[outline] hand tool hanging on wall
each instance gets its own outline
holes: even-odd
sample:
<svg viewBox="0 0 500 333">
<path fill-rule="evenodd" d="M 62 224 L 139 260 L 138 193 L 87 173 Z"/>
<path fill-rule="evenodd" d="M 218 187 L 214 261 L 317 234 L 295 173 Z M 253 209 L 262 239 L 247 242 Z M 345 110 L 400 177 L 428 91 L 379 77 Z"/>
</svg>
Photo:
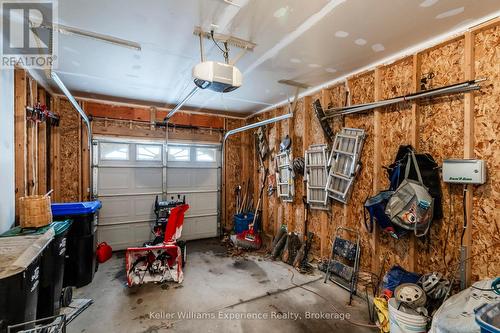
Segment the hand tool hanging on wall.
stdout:
<svg viewBox="0 0 500 333">
<path fill-rule="evenodd" d="M 269 152 L 269 148 L 266 137 L 266 126 L 261 126 L 263 127 L 259 127 L 255 133 L 256 137 L 256 143 L 257 149 L 259 156 L 259 160 L 261 164 L 261 166 L 263 165 L 263 161 L 267 158 Z"/>
<path fill-rule="evenodd" d="M 262 199 L 263 193 L 265 186 L 268 173 L 269 170 L 266 168 L 262 182 L 260 188 L 258 200 L 257 205 L 254 212 L 254 217 L 252 222 L 249 226 L 249 229 L 244 231 L 240 234 L 236 235 L 234 242 L 236 247 L 247 249 L 259 249 L 262 244 L 262 241 L 258 229 L 263 227 L 256 225 L 259 220 L 261 212 L 260 207 L 262 203 Z"/>
<path fill-rule="evenodd" d="M 319 100 L 315 100 L 313 103 L 313 108 L 322 128 L 325 135 L 329 143 L 333 143 L 334 134 L 328 122 L 325 117 L 326 117 Z"/>
<path fill-rule="evenodd" d="M 60 117 L 54 113 L 48 110 L 46 105 L 41 105 L 40 103 L 36 103 L 33 107 L 26 106 L 26 115 L 27 119 L 36 122 L 46 122 L 50 125 L 54 126 L 58 126 L 59 124 Z"/>
</svg>

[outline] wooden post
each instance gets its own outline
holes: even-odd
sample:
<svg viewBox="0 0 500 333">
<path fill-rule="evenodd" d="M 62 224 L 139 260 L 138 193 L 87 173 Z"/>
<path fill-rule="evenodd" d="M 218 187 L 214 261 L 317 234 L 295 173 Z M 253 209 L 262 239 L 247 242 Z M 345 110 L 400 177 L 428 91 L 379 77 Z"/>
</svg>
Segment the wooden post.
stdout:
<svg viewBox="0 0 500 333">
<path fill-rule="evenodd" d="M 220 230 L 224 231 L 227 224 L 228 207 L 227 206 L 227 198 L 228 193 L 227 188 L 227 151 L 228 151 L 227 146 L 227 140 L 226 145 L 221 153 L 225 156 L 224 160 L 224 164 L 222 167 L 223 173 L 221 177 L 222 186 L 221 187 L 221 194 L 223 193 L 221 200 L 221 218 L 220 222 L 221 226 Z M 228 132 L 227 124 L 227 120 L 228 119 L 224 118 L 224 133 Z M 221 233 L 220 237 L 224 236 Z M 166 129 L 168 132 L 168 127 Z"/>
<path fill-rule="evenodd" d="M 373 172 L 373 194 L 377 194 L 380 189 L 380 177 L 381 155 L 382 146 L 381 143 L 381 112 L 380 108 L 374 109 L 374 149 Z M 372 259 L 371 268 L 372 272 L 376 272 L 380 269 L 379 246 L 379 241 L 380 235 L 378 226 L 374 226 L 373 230 L 371 243 L 372 251 Z M 374 72 L 374 91 L 375 101 L 381 100 L 381 76 L 380 69 L 378 66 Z"/>
<path fill-rule="evenodd" d="M 474 111 L 475 107 L 474 102 L 474 92 L 473 91 L 464 94 L 464 159 L 470 159 L 475 157 L 474 150 Z M 467 224 L 467 228 L 465 229 L 464 240 L 465 253 L 466 259 L 471 256 L 473 217 L 473 190 L 472 186 L 468 186 L 468 190 L 465 197 L 465 203 Z M 475 79 L 474 34 L 468 30 L 465 34 L 465 80 L 471 80 Z M 465 272 L 466 279 L 465 283 L 467 287 L 471 285 L 471 275 L 472 263 L 470 259 L 465 262 Z"/>
<path fill-rule="evenodd" d="M 25 140 L 26 136 L 26 97 L 27 93 L 26 88 L 26 74 L 24 70 L 16 68 L 14 73 L 15 77 L 15 88 L 14 86 L 15 100 L 14 110 L 15 126 L 14 130 L 15 140 L 15 196 L 16 202 L 15 209 L 16 221 L 18 221 L 19 214 L 18 199 L 27 194 L 26 191 L 26 150 Z"/>
<path fill-rule="evenodd" d="M 328 212 L 320 210 L 319 212 L 320 222 L 320 254 L 322 258 L 329 256 L 328 231 Z M 323 109 L 328 109 L 328 99 L 327 90 L 323 89 L 321 92 L 321 104 Z"/>
<path fill-rule="evenodd" d="M 38 175 L 37 179 L 38 183 L 38 194 L 45 194 L 47 191 L 47 129 L 49 118 L 45 121 L 40 123 L 38 129 Z M 42 88 L 38 88 L 38 100 L 42 106 L 47 104 L 47 100 L 46 91 Z"/>
<path fill-rule="evenodd" d="M 281 227 L 283 217 L 283 208 L 281 199 L 277 195 L 278 192 L 276 188 L 274 195 L 276 195 L 276 203 L 273 208 L 273 214 L 275 217 L 275 233 L 276 235 Z M 281 124 L 282 123 L 278 122 L 274 124 L 275 128 L 275 136 L 274 155 L 278 154 L 280 145 L 281 137 Z M 281 109 L 279 108 L 274 110 L 273 117 L 278 117 L 281 113 Z M 278 181 L 278 177 L 276 177 L 276 187 Z M 276 163 L 275 160 L 270 163 Z M 275 171 L 278 172 L 277 168 Z"/>
<path fill-rule="evenodd" d="M 151 130 L 155 130 L 155 125 L 157 114 L 157 109 L 155 107 L 151 107 L 150 110 L 150 128 Z"/>
<path fill-rule="evenodd" d="M 419 106 L 417 101 L 412 103 L 412 116 L 411 139 L 411 144 L 417 152 L 419 149 L 419 133 L 420 119 Z M 412 79 L 413 91 L 416 92 L 420 91 L 421 67 L 421 59 L 418 53 L 413 56 L 413 70 Z M 411 271 L 415 271 L 415 256 L 416 238 L 414 234 L 410 233 L 409 241 L 408 264 L 408 269 Z"/>
<path fill-rule="evenodd" d="M 38 194 L 38 184 L 37 179 L 38 159 L 37 160 L 38 151 L 37 142 L 38 136 L 37 132 L 38 124 L 34 121 L 29 120 L 26 125 L 26 136 L 25 140 L 26 144 L 26 176 L 27 186 L 26 190 L 29 196 Z M 25 106 L 29 104 L 30 108 L 35 106 L 37 101 L 37 82 L 27 75 L 27 80 L 29 100 L 26 100 Z"/>
<path fill-rule="evenodd" d="M 59 125 L 51 128 L 51 150 L 50 162 L 51 182 L 50 186 L 54 191 L 52 195 L 52 202 L 60 202 L 60 130 Z M 56 113 L 60 115 L 60 97 L 54 97 L 54 102 L 52 106 Z"/>
<path fill-rule="evenodd" d="M 313 113 L 312 106 L 313 101 L 311 96 L 305 96 L 304 99 L 304 106 L 303 129 L 302 137 L 303 143 L 303 151 L 305 156 L 305 151 L 309 148 L 311 135 L 311 120 L 310 116 Z M 304 187 L 304 191 L 303 195 L 305 196 L 307 195 L 306 191 L 305 182 L 306 175 L 304 173 L 304 184 L 300 184 Z M 303 217 L 304 221 L 303 229 L 304 233 L 306 229 L 305 221 L 305 217 Z M 303 235 L 306 236 L 308 235 Z"/>
<path fill-rule="evenodd" d="M 87 125 L 81 120 L 81 148 L 82 146 L 81 168 L 82 172 L 81 173 L 82 176 L 81 181 L 81 195 L 83 201 L 90 201 L 90 176 L 91 172 L 90 167 L 90 148 L 88 144 L 88 134 Z M 86 102 L 82 100 L 81 104 L 84 111 L 86 111 Z"/>
<path fill-rule="evenodd" d="M 293 180 L 295 191 L 294 195 L 292 199 L 292 202 L 288 202 L 285 204 L 286 218 L 289 232 L 295 232 L 295 223 L 294 204 L 296 201 L 296 196 L 297 192 L 296 187 L 297 186 L 296 177 Z M 294 125 L 294 119 L 297 113 L 296 110 L 293 110 L 295 103 L 298 103 L 298 101 L 294 101 L 290 107 L 292 108 L 292 112 L 294 113 L 293 117 L 286 119 L 288 130 L 288 134 L 290 138 L 292 143 L 291 152 L 290 156 L 291 156 L 290 164 L 292 168 L 293 159 L 298 156 L 294 156 L 293 151 L 293 145 L 295 144 Z"/>
</svg>

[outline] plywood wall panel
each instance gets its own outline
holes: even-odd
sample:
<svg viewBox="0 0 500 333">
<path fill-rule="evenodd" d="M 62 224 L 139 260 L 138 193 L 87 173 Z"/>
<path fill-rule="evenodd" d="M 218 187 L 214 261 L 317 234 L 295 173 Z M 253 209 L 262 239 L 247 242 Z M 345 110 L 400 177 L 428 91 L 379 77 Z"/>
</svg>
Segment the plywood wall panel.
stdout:
<svg viewBox="0 0 500 333">
<path fill-rule="evenodd" d="M 462 96 L 456 95 L 419 102 L 419 121 L 416 129 L 412 122 L 412 105 L 398 105 L 380 109 L 380 120 L 379 155 L 375 157 L 374 127 L 375 118 L 372 112 L 329 120 L 334 132 L 338 131 L 342 126 L 364 128 L 368 134 L 362 156 L 363 168 L 355 183 L 351 199 L 347 205 L 333 202 L 329 213 L 311 209 L 309 216 L 309 230 L 315 234 L 311 255 L 317 259 L 329 253 L 335 230 L 338 226 L 346 226 L 359 230 L 362 238 L 362 251 L 361 266 L 363 270 L 371 270 L 372 248 L 372 235 L 367 232 L 362 222 L 363 203 L 376 187 L 386 188 L 388 184 L 386 173 L 382 168 L 392 162 L 400 145 L 412 143 L 412 133 L 417 133 L 419 152 L 429 152 L 440 165 L 445 158 L 462 158 L 464 153 L 464 104 Z M 475 39 L 476 46 L 476 77 L 488 77 L 489 81 L 483 85 L 483 89 L 476 93 L 475 132 L 475 154 L 488 162 L 489 178 L 485 185 L 474 188 L 473 254 L 479 257 L 473 261 L 473 280 L 499 275 L 499 264 L 493 261 L 496 251 L 487 247 L 500 241 L 498 211 L 500 186 L 497 175 L 500 162 L 497 136 L 500 128 L 498 112 L 499 98 L 500 67 L 497 60 L 500 55 L 498 26 L 479 32 Z M 442 183 L 444 219 L 440 221 L 434 221 L 430 233 L 430 238 L 417 239 L 414 254 L 415 270 L 419 272 L 439 271 L 445 274 L 451 272 L 458 260 L 462 221 L 462 185 L 446 185 Z M 433 72 L 435 76 L 427 87 L 434 88 L 463 81 L 465 77 L 464 41 L 462 37 L 419 53 L 422 74 Z M 345 105 L 345 90 L 349 88 L 351 104 L 372 102 L 375 98 L 375 75 L 373 71 L 350 78 L 346 84 L 336 84 L 310 96 L 311 101 L 318 99 L 322 102 L 323 108 L 338 107 Z M 413 56 L 379 68 L 380 77 L 379 94 L 382 99 L 413 93 L 414 87 L 414 72 Z M 410 239 L 395 240 L 381 233 L 378 239 L 378 262 L 386 257 L 385 270 L 395 263 L 407 268 L 412 264 Z M 306 143 L 316 144 L 327 142 L 314 113 L 311 108 L 302 118 L 311 122 Z M 273 197 L 269 198 L 270 216 L 281 215 L 287 222 L 289 215 L 285 204 Z M 275 125 L 278 130 L 270 129 L 269 136 L 270 145 L 275 146 L 290 129 L 288 122 Z M 295 201 L 293 205 L 295 224 L 288 224 L 300 231 L 301 204 Z M 299 113 L 295 119 L 292 139 L 300 135 L 302 119 Z M 373 184 L 373 172 L 379 173 L 378 184 Z M 380 159 L 380 165 L 375 169 L 372 163 Z M 298 154 L 298 147 L 294 147 L 294 155 Z M 268 114 L 276 115 L 276 110 Z M 279 130 L 282 135 L 277 137 Z M 296 187 L 301 185 L 296 181 Z"/>
<path fill-rule="evenodd" d="M 293 158 L 304 157 L 303 141 L 305 109 L 304 99 L 300 99 L 297 103 L 297 107 L 293 119 L 293 127 L 291 131 L 293 135 L 292 150 Z M 295 193 L 293 205 L 293 211 L 294 231 L 302 235 L 304 234 L 304 211 L 302 201 L 303 196 L 305 195 L 304 190 L 304 179 L 303 175 L 295 174 Z"/>
<path fill-rule="evenodd" d="M 224 227 L 228 229 L 232 228 L 232 219 L 236 209 L 236 203 L 234 199 L 234 190 L 236 186 L 242 183 L 241 174 L 240 170 L 242 165 L 241 156 L 241 133 L 230 136 L 226 141 L 225 182 L 226 189 L 224 189 L 226 194 L 225 207 L 226 217 Z M 226 119 L 226 130 L 237 128 L 243 126 L 243 121 L 235 119 Z"/>
<path fill-rule="evenodd" d="M 379 169 L 379 189 L 388 189 L 389 183 L 387 173 L 383 167 L 391 164 L 394 160 L 400 145 L 407 145 L 411 143 L 411 135 L 412 117 L 410 104 L 401 104 L 381 108 L 381 129 L 380 144 L 382 148 L 380 157 L 381 165 L 377 166 Z M 409 57 L 387 66 L 380 69 L 382 78 L 380 86 L 382 99 L 387 99 L 412 93 L 413 58 Z M 380 256 L 380 260 L 387 256 L 387 263 L 389 267 L 396 263 L 408 269 L 409 261 L 409 239 L 406 237 L 400 240 L 396 240 L 384 233 L 380 233 Z"/>
<path fill-rule="evenodd" d="M 477 280 L 500 275 L 500 261 L 492 258 L 498 258 L 499 248 L 491 248 L 491 244 L 500 243 L 500 216 L 499 212 L 500 202 L 500 144 L 498 137 L 500 130 L 500 37 L 500 25 L 480 32 L 475 36 L 475 70 L 477 78 L 488 78 L 480 92 L 475 92 L 475 121 L 474 125 L 475 141 L 474 151 L 477 158 L 485 160 L 487 164 L 488 176 L 486 184 L 474 187 L 473 204 L 472 255 L 478 256 L 472 261 L 472 279 Z"/>
<path fill-rule="evenodd" d="M 356 128 L 360 128 L 365 130 L 366 137 L 361 157 L 361 169 L 355 181 L 351 197 L 347 205 L 343 205 L 344 215 L 343 226 L 356 230 L 360 233 L 361 239 L 361 257 L 360 264 L 363 270 L 369 270 L 371 263 L 371 251 L 370 242 L 371 234 L 368 233 L 364 225 L 363 218 L 363 207 L 365 199 L 372 195 L 373 183 L 373 168 L 374 146 L 374 124 L 373 113 L 347 115 L 345 118 L 345 127 Z M 370 72 L 361 76 L 350 79 L 348 83 L 352 93 L 351 100 L 352 104 L 368 103 L 374 101 L 374 73 Z"/>
<path fill-rule="evenodd" d="M 430 153 L 440 166 L 445 158 L 462 158 L 464 143 L 464 111 L 463 95 L 452 95 L 420 103 L 420 124 L 419 128 L 420 138 L 419 144 L 421 152 Z M 460 185 L 446 186 L 442 182 L 441 186 L 443 195 L 443 210 L 445 214 L 445 218 L 441 220 L 434 220 L 429 233 L 430 241 L 420 240 L 416 242 L 418 256 L 416 260 L 416 270 L 421 271 L 437 270 L 441 271 L 446 270 L 450 266 L 457 263 L 459 255 L 459 246 L 461 230 L 461 219 L 462 201 Z M 429 88 L 438 87 L 463 81 L 465 76 L 464 58 L 464 39 L 459 39 L 421 54 L 422 74 L 433 72 L 435 76 L 431 81 Z"/>
<path fill-rule="evenodd" d="M 80 193 L 80 186 L 79 177 L 81 165 L 80 156 L 81 148 L 80 125 L 80 116 L 78 113 L 66 99 L 61 99 L 58 112 L 60 116 L 60 124 L 59 129 L 61 138 L 59 150 L 60 156 L 60 174 L 53 177 L 60 177 L 60 195 L 59 197 L 61 202 L 75 202 L 79 201 Z"/>
</svg>

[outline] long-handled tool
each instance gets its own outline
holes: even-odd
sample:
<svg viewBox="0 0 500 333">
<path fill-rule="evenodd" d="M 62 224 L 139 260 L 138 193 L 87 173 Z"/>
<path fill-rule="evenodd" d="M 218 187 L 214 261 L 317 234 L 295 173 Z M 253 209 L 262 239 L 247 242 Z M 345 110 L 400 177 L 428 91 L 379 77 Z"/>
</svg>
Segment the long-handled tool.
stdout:
<svg viewBox="0 0 500 333">
<path fill-rule="evenodd" d="M 263 192 L 267 178 L 268 173 L 269 169 L 265 169 L 265 172 L 261 186 L 258 201 L 254 213 L 254 217 L 252 222 L 249 226 L 249 229 L 237 235 L 235 241 L 235 245 L 238 247 L 248 249 L 259 249 L 262 243 L 261 237 L 256 231 L 256 223 L 258 219 L 260 208 L 262 201 Z"/>
</svg>

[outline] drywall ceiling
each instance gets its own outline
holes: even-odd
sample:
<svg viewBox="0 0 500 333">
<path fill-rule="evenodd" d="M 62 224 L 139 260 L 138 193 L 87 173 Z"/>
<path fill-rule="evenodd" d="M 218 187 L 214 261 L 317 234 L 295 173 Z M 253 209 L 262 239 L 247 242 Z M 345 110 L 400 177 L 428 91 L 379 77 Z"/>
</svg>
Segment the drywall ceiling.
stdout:
<svg viewBox="0 0 500 333">
<path fill-rule="evenodd" d="M 237 64 L 244 74 L 244 85 L 239 89 L 226 95 L 202 90 L 187 103 L 190 107 L 249 113 L 257 111 L 293 96 L 294 89 L 277 83 L 281 79 L 295 80 L 313 86 L 332 80 L 412 46 L 471 23 L 500 10 L 500 1 L 496 0 L 306 0 L 234 0 L 239 6 L 228 4 L 222 0 L 151 0 L 147 1 L 125 0 L 59 0 L 59 23 L 141 43 L 142 50 L 138 51 L 76 36 L 59 35 L 59 65 L 56 70 L 69 89 L 77 95 L 101 95 L 175 105 L 192 87 L 191 69 L 199 60 L 199 41 L 193 34 L 193 28 L 198 25 L 209 31 L 211 24 L 217 25 L 215 32 L 231 34 L 258 44 L 255 50 L 245 55 Z M 222 60 L 220 52 L 210 41 L 205 41 L 207 58 Z M 230 56 L 236 56 L 238 49 L 233 49 Z"/>
</svg>

